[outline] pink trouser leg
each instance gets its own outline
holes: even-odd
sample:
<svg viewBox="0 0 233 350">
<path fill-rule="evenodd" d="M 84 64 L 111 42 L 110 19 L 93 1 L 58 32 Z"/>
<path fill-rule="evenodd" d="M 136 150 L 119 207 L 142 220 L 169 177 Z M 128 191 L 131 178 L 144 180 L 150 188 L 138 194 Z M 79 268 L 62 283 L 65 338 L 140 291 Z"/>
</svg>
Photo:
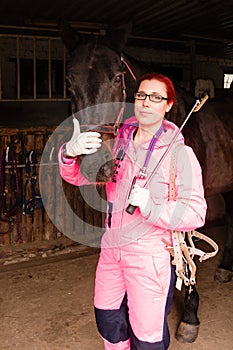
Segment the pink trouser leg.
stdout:
<svg viewBox="0 0 233 350">
<path fill-rule="evenodd" d="M 129 339 L 125 341 L 121 341 L 118 343 L 114 344 L 109 342 L 105 340 L 104 341 L 104 349 L 107 350 L 130 350 L 130 341 Z"/>
</svg>

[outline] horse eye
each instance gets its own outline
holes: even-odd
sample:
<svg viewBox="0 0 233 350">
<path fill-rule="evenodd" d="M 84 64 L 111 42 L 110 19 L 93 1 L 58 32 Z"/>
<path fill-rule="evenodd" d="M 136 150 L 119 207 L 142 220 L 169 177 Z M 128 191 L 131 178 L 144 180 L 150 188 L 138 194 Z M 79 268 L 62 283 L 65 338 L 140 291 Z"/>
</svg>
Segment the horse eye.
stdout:
<svg viewBox="0 0 233 350">
<path fill-rule="evenodd" d="M 118 83 L 117 84 L 121 83 L 121 75 L 117 75 L 116 77 L 115 75 L 114 83 Z"/>
</svg>

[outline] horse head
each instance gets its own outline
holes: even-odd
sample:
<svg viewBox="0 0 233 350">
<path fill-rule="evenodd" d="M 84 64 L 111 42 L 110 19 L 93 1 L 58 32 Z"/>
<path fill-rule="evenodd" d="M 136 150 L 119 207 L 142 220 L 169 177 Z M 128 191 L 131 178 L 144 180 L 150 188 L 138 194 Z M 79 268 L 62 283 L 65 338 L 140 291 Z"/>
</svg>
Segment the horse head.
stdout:
<svg viewBox="0 0 233 350">
<path fill-rule="evenodd" d="M 119 26 L 118 28 L 108 30 L 105 36 L 95 36 L 91 37 L 75 33 L 65 22 L 59 24 L 59 32 L 69 54 L 66 79 L 69 90 L 71 94 L 71 104 L 72 114 L 80 120 L 81 131 L 95 130 L 100 132 L 103 140 L 101 148 L 94 154 L 82 156 L 80 158 L 82 174 L 91 182 L 105 182 L 110 180 L 113 174 L 114 162 L 112 151 L 112 141 L 122 113 L 122 108 L 126 99 L 124 77 L 124 65 L 121 58 L 121 53 L 126 42 L 131 28 L 130 25 Z"/>
</svg>

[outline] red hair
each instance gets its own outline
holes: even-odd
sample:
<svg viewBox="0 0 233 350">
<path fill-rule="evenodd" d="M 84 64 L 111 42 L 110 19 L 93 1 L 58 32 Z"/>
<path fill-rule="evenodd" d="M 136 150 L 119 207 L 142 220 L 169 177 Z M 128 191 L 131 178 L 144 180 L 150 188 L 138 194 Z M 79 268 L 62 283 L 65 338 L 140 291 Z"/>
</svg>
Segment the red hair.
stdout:
<svg viewBox="0 0 233 350">
<path fill-rule="evenodd" d="M 170 102 L 175 103 L 176 101 L 176 95 L 174 86 L 171 80 L 166 76 L 162 74 L 155 72 L 152 73 L 148 73 L 143 75 L 138 81 L 137 86 L 137 91 L 142 81 L 147 80 L 157 80 L 165 84 L 166 87 L 167 97 L 168 98 Z"/>
</svg>

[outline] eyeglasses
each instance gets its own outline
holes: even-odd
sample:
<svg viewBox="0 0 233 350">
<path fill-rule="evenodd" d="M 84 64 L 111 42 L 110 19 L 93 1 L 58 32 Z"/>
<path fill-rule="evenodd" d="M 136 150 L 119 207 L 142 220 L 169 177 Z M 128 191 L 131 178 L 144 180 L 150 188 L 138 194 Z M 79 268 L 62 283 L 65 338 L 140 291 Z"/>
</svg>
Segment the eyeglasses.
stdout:
<svg viewBox="0 0 233 350">
<path fill-rule="evenodd" d="M 140 100 L 146 100 L 147 97 L 149 97 L 149 100 L 153 102 L 158 103 L 162 102 L 162 100 L 169 100 L 169 99 L 164 97 L 159 94 L 146 94 L 146 93 L 142 91 L 140 92 L 136 92 L 134 95 L 135 99 Z"/>
</svg>

